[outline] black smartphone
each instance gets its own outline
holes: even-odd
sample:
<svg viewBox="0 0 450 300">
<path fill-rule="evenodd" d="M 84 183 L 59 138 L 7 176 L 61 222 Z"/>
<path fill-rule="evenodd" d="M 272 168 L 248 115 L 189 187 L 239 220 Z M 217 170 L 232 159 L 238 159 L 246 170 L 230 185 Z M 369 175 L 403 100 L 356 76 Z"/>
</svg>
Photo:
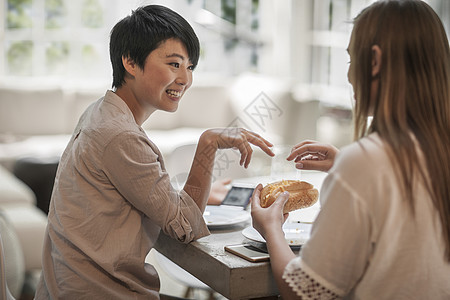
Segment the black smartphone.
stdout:
<svg viewBox="0 0 450 300">
<path fill-rule="evenodd" d="M 225 198 L 222 202 L 221 205 L 233 206 L 239 206 L 245 208 L 246 208 L 249 203 L 251 197 L 254 189 L 253 187 L 237 186 L 232 186 Z"/>
<path fill-rule="evenodd" d="M 268 261 L 270 258 L 269 254 L 267 252 L 260 249 L 252 245 L 248 244 L 237 244 L 239 245 L 234 245 L 224 246 L 225 250 L 236 255 L 249 261 L 254 262 Z"/>
</svg>

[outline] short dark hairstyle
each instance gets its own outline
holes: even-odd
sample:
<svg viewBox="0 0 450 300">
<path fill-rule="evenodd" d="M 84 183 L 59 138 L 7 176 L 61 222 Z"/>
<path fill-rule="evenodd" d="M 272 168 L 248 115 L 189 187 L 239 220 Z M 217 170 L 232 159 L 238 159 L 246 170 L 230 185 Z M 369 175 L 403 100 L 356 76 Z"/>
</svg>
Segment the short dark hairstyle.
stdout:
<svg viewBox="0 0 450 300">
<path fill-rule="evenodd" d="M 181 15 L 166 7 L 158 5 L 148 5 L 132 11 L 131 15 L 126 17 L 117 23 L 113 28 L 110 35 L 110 56 L 113 72 L 113 80 L 112 87 L 119 88 L 124 84 L 126 71 L 122 62 L 122 57 L 127 57 L 131 59 L 142 69 L 144 69 L 145 61 L 149 54 L 167 40 L 172 38 L 179 39 L 185 46 L 191 62 L 195 67 L 198 62 L 200 50 L 199 40 L 193 29 L 190 25 Z"/>
</svg>

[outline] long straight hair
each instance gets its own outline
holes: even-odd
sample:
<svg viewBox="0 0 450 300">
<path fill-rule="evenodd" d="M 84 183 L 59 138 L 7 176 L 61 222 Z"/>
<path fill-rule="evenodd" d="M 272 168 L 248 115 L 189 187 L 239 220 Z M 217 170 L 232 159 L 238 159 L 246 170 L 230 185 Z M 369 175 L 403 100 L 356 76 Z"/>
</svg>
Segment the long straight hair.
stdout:
<svg viewBox="0 0 450 300">
<path fill-rule="evenodd" d="M 359 139 L 369 133 L 375 132 L 388 144 L 388 154 L 397 174 L 404 196 L 410 203 L 413 213 L 415 199 L 413 189 L 418 182 L 423 182 L 432 200 L 441 220 L 445 244 L 445 259 L 450 263 L 450 53 L 448 40 L 443 26 L 438 16 L 425 2 L 413 0 L 401 0 L 397 1 L 382 1 L 376 2 L 364 10 L 355 18 L 352 36 L 353 45 L 351 50 L 353 65 L 352 75 L 355 81 L 355 139 Z M 370 102 L 372 75 L 372 45 L 378 45 L 382 51 L 381 68 L 376 80 L 379 80 L 377 97 Z M 372 113 L 373 119 L 369 127 L 367 120 Z M 422 151 L 416 151 L 416 143 Z"/>
</svg>

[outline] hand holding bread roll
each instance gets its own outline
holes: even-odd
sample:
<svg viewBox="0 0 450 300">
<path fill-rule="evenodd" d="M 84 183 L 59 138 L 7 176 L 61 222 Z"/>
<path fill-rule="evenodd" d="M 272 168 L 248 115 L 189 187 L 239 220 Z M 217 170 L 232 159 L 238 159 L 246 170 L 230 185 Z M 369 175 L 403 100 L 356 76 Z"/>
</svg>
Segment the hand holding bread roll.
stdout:
<svg viewBox="0 0 450 300">
<path fill-rule="evenodd" d="M 264 186 L 262 190 L 260 195 L 260 199 L 261 207 L 266 208 L 273 204 L 276 199 L 282 192 L 287 191 L 289 192 L 289 198 L 284 207 L 283 213 L 287 213 L 301 208 L 305 208 L 311 206 L 317 202 L 319 193 L 317 189 L 315 189 L 313 185 L 304 181 L 294 180 L 282 180 L 282 181 L 271 183 Z"/>
</svg>

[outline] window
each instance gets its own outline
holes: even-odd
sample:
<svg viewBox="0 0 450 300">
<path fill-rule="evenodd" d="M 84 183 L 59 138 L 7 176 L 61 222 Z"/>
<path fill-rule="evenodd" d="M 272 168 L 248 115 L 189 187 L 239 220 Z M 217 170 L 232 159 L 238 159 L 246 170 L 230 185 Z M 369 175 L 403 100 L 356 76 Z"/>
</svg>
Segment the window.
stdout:
<svg viewBox="0 0 450 300">
<path fill-rule="evenodd" d="M 92 80 L 111 81 L 111 71 L 108 46 L 110 30 L 116 22 L 128 14 L 135 8 L 154 1 L 87 0 L 76 1 L 66 0 L 0 0 L 4 14 L 4 23 L 0 25 L 0 38 L 3 45 L 0 51 L 0 76 L 4 78 L 39 79 L 43 81 L 55 80 L 59 82 L 64 81 L 91 82 Z M 159 1 L 183 15 L 193 26 L 201 40 L 202 49 L 198 73 L 220 73 L 228 75 L 234 75 L 246 70 L 257 71 L 259 43 L 255 35 L 258 31 L 259 21 L 259 0 L 211 0 L 207 1 L 199 0 L 169 1 Z"/>
<path fill-rule="evenodd" d="M 347 81 L 348 57 L 346 50 L 350 37 L 352 26 L 351 21 L 362 9 L 376 0 L 316 0 L 308 3 L 304 1 L 301 7 L 297 7 L 299 12 L 302 9 L 310 11 L 312 16 L 311 25 L 310 40 L 305 42 L 297 42 L 305 46 L 307 43 L 309 48 L 307 57 L 311 57 L 311 62 L 309 68 L 305 68 L 305 73 L 296 90 L 296 96 L 299 100 L 306 99 L 316 99 L 332 106 L 341 106 L 348 108 L 351 104 L 350 99 L 352 99 L 351 88 Z M 442 0 L 428 0 L 427 3 L 432 7 L 440 17 L 445 27 L 448 35 L 450 27 L 450 1 Z M 302 35 L 299 39 L 305 39 Z"/>
<path fill-rule="evenodd" d="M 220 73 L 228 75 L 237 75 L 243 72 L 248 71 L 259 72 L 259 58 L 262 46 L 260 31 L 260 0 L 210 0 L 208 1 L 198 1 L 197 3 L 195 15 L 191 16 L 196 31 L 199 36 L 202 48 L 202 60 L 199 66 L 199 71 L 207 73 Z"/>
<path fill-rule="evenodd" d="M 198 35 L 201 43 L 201 57 L 196 73 L 196 78 L 233 77 L 245 72 L 252 72 L 293 81 L 295 98 L 320 100 L 336 105 L 349 105 L 351 96 L 346 74 L 348 57 L 345 51 L 352 26 L 350 21 L 364 7 L 374 0 L 163 0 L 159 1 L 139 0 L 130 1 L 116 0 L 0 0 L 0 16 L 4 21 L 0 26 L 0 79 L 20 78 L 22 83 L 28 80 L 54 81 L 61 83 L 73 82 L 77 85 L 99 81 L 111 85 L 111 71 L 108 46 L 110 30 L 118 20 L 129 14 L 132 9 L 150 3 L 163 4 L 177 11 L 189 21 Z M 443 0 L 428 0 L 441 17 L 448 32 L 450 25 L 450 2 Z"/>
<path fill-rule="evenodd" d="M 351 98 L 352 100 L 351 88 L 347 80 L 346 72 L 348 68 L 347 63 L 349 59 L 346 50 L 349 41 L 352 25 L 351 20 L 365 7 L 375 0 L 317 0 L 311 2 L 309 9 L 312 14 L 309 50 L 311 62 L 309 72 L 305 76 L 307 82 L 301 82 L 297 91 L 298 97 L 301 98 L 305 97 L 321 101 L 332 106 L 340 106 L 347 108 L 351 106 Z"/>
<path fill-rule="evenodd" d="M 84 0 L 80 1 L 58 0 L 2 0 L 5 16 L 2 30 L 3 36 L 2 58 L 0 68 L 1 75 L 7 77 L 60 78 L 69 79 L 79 77 L 90 77 L 105 76 L 108 64 L 102 59 L 107 51 L 107 39 L 108 33 L 105 20 L 105 16 L 110 12 L 106 0 Z"/>
</svg>

